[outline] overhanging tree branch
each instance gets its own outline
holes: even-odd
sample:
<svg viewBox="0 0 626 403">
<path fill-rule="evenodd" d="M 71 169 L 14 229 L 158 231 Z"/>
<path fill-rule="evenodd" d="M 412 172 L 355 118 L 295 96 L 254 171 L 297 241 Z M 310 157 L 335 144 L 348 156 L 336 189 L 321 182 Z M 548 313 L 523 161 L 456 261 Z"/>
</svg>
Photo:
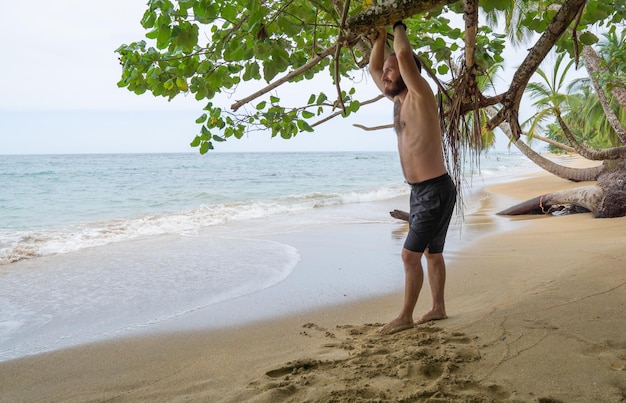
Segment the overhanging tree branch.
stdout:
<svg viewBox="0 0 626 403">
<path fill-rule="evenodd" d="M 525 88 L 530 79 L 546 56 L 560 37 L 577 15 L 579 11 L 584 5 L 587 0 L 567 0 L 561 7 L 546 30 L 540 37 L 536 43 L 530 50 L 527 56 L 514 74 L 507 98 L 509 98 L 513 107 L 517 108 L 522 97 Z"/>
<path fill-rule="evenodd" d="M 311 127 L 315 127 L 324 123 L 334 118 L 343 114 L 343 112 L 336 112 L 318 121 L 313 124 L 311 124 Z M 385 96 L 381 94 L 369 100 L 361 102 L 361 106 L 362 106 L 376 102 L 384 98 L 385 98 Z"/>
<path fill-rule="evenodd" d="M 338 99 L 340 105 L 344 114 L 346 110 L 341 92 L 340 81 L 341 78 L 340 73 L 340 56 L 342 44 L 341 42 L 338 42 L 336 47 L 335 56 L 334 76 Z M 347 17 L 349 9 L 350 4 L 350 0 L 346 0 L 342 11 L 341 12 L 341 17 L 340 32 L 343 32 L 344 27 Z"/>
<path fill-rule="evenodd" d="M 387 129 L 393 128 L 394 126 L 393 124 L 383 125 L 371 127 L 369 127 L 359 124 L 354 124 L 352 125 L 363 130 L 368 131 L 373 131 Z"/>
<path fill-rule="evenodd" d="M 506 92 L 502 100 L 503 108 L 486 124 L 487 130 L 492 130 L 506 119 L 511 123 L 511 119 L 517 119 L 517 114 L 511 114 L 510 110 L 518 110 L 525 89 L 530 79 L 546 56 L 570 24 L 578 14 L 580 9 L 585 5 L 586 0 L 567 0 L 560 8 L 546 30 L 540 37 L 531 49 L 526 57 L 514 74 L 509 88 Z M 519 133 L 514 131 L 515 140 L 519 139 Z M 517 121 L 512 124 L 513 127 L 518 127 L 519 123 Z"/>
<path fill-rule="evenodd" d="M 460 0 L 393 0 L 391 1 L 383 1 L 359 14 L 352 17 L 347 20 L 346 28 L 351 32 L 355 34 L 364 34 L 370 31 L 374 28 L 390 25 L 399 20 L 411 17 L 411 16 L 431 10 L 438 7 L 458 2 Z"/>
<path fill-rule="evenodd" d="M 326 49 L 322 52 L 318 54 L 312 59 L 310 61 L 299 68 L 289 73 L 283 77 L 270 84 L 266 87 L 231 105 L 232 111 L 237 111 L 240 107 L 261 96 L 302 74 L 317 64 L 326 57 L 334 53 L 339 44 L 338 44 Z"/>
</svg>

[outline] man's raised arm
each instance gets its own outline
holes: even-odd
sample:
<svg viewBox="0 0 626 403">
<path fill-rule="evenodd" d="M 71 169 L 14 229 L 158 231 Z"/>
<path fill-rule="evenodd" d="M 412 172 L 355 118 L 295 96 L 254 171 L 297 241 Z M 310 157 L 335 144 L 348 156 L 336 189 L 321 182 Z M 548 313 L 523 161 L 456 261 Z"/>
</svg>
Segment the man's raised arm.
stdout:
<svg viewBox="0 0 626 403">
<path fill-rule="evenodd" d="M 414 57 L 412 48 L 406 32 L 406 25 L 400 21 L 395 23 L 393 28 L 394 38 L 394 49 L 398 62 L 400 73 L 406 85 L 409 90 L 424 95 L 433 93 L 426 81 L 422 76 Z"/>
<path fill-rule="evenodd" d="M 383 27 L 378 29 L 378 34 L 374 42 L 370 55 L 369 64 L 369 70 L 372 77 L 377 86 L 382 93 L 384 90 L 384 86 L 382 81 L 383 65 L 388 52 L 386 42 L 387 34 L 386 29 Z"/>
</svg>

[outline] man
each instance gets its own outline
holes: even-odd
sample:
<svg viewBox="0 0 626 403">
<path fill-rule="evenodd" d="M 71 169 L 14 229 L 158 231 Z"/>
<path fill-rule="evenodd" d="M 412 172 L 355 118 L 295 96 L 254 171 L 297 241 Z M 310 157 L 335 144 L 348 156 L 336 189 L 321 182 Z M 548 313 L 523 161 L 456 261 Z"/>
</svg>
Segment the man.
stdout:
<svg viewBox="0 0 626 403">
<path fill-rule="evenodd" d="M 420 323 L 447 318 L 444 300 L 444 292 L 446 273 L 443 251 L 446 235 L 456 200 L 456 187 L 447 172 L 444 162 L 437 104 L 432 90 L 421 74 L 421 67 L 413 54 L 406 32 L 406 26 L 401 20 L 393 25 L 394 40 L 393 45 L 394 53 L 386 57 L 386 43 L 387 33 L 385 27 L 379 30 L 372 49 L 369 66 L 370 72 L 379 89 L 394 102 L 394 122 L 401 165 L 406 180 L 412 188 L 410 200 L 409 231 L 401 254 L 405 271 L 405 284 L 404 301 L 399 316 L 379 329 L 380 333 L 389 334 L 411 328 Z M 424 276 L 421 261 L 423 254 L 426 258 L 428 274 L 432 295 L 432 308 L 414 323 L 413 312 L 421 290 Z"/>
</svg>

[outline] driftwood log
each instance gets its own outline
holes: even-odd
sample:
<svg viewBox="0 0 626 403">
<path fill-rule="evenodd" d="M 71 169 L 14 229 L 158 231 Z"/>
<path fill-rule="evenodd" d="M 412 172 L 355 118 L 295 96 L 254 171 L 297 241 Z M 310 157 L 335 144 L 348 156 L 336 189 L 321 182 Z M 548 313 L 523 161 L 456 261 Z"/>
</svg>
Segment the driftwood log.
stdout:
<svg viewBox="0 0 626 403">
<path fill-rule="evenodd" d="M 390 214 L 393 217 L 397 219 L 405 221 L 409 221 L 409 215 L 407 212 L 395 209 L 396 210 L 391 211 Z"/>
<path fill-rule="evenodd" d="M 499 215 L 548 214 L 565 209 L 569 213 L 586 212 L 591 212 L 595 218 L 606 218 L 626 216 L 626 169 L 626 163 L 620 163 L 613 169 L 607 172 L 603 172 L 598 178 L 596 184 L 582 187 L 545 194 L 523 202 L 497 213 Z"/>
</svg>

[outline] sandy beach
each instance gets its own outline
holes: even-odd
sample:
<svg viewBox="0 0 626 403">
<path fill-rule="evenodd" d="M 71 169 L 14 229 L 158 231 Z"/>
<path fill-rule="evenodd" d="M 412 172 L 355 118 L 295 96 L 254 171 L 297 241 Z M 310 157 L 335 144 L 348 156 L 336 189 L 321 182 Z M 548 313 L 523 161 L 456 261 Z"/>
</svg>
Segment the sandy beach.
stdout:
<svg viewBox="0 0 626 403">
<path fill-rule="evenodd" d="M 580 186 L 540 172 L 486 188 L 480 210 L 465 217 L 461 248 L 450 251 L 446 292 L 449 318 L 386 337 L 375 332 L 378 327 L 398 314 L 402 292 L 332 304 L 319 309 L 302 309 L 296 313 L 212 330 L 188 328 L 82 346 L 0 363 L 0 402 L 53 401 L 74 401 L 333 402 L 377 401 L 480 402 L 499 401 L 524 402 L 625 402 L 626 396 L 626 219 L 593 219 L 590 215 L 498 217 L 496 211 L 549 191 Z M 359 265 L 380 264 L 362 257 L 377 253 L 378 238 L 395 240 L 382 249 L 384 254 L 402 238 L 403 224 L 335 226 L 318 235 L 291 235 L 302 256 L 299 281 L 305 281 L 321 266 L 345 267 L 356 260 Z M 401 281 L 400 249 L 383 258 Z M 430 291 L 425 283 L 414 315 L 418 316 L 429 308 Z M 366 241 L 361 252 L 351 246 L 361 235 Z M 263 298 L 272 299 L 271 289 Z M 239 315 L 237 310 L 223 314 Z M 240 301 L 238 309 L 247 309 Z"/>
</svg>

